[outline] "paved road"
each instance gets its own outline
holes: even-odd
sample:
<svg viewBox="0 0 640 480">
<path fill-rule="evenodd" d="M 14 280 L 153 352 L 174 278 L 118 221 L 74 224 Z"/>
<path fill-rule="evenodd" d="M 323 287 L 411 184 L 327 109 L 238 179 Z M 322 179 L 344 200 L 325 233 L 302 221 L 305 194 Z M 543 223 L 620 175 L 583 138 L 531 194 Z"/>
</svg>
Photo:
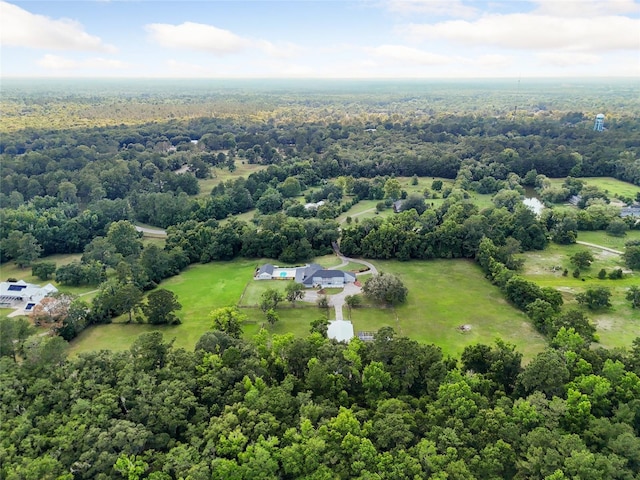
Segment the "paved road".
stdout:
<svg viewBox="0 0 640 480">
<path fill-rule="evenodd" d="M 581 241 L 576 241 L 577 244 L 579 244 L 587 246 L 596 248 L 613 253 L 620 255 L 622 255 L 625 253 L 611 248 L 595 244 Z"/>
</svg>

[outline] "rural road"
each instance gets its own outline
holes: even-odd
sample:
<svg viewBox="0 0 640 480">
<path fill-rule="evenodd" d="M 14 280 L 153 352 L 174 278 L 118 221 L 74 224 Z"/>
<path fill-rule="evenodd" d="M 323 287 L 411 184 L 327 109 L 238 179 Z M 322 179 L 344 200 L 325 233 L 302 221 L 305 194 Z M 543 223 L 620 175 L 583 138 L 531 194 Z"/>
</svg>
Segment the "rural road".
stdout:
<svg viewBox="0 0 640 480">
<path fill-rule="evenodd" d="M 611 248 L 591 243 L 587 242 L 580 241 L 576 241 L 576 243 L 582 245 L 600 249 L 606 251 L 610 252 L 615 254 L 622 255 L 625 253 Z"/>
</svg>

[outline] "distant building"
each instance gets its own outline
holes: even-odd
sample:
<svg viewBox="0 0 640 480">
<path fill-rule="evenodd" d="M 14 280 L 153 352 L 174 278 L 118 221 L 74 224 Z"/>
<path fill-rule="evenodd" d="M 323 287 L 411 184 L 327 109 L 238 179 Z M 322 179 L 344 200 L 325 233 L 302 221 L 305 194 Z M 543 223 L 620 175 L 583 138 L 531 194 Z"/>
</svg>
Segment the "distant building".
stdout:
<svg viewBox="0 0 640 480">
<path fill-rule="evenodd" d="M 605 115 L 603 114 L 598 114 L 596 117 L 594 127 L 594 131 L 598 131 L 600 132 L 604 131 L 604 123 Z"/>
<path fill-rule="evenodd" d="M 316 203 L 310 202 L 312 203 L 306 203 L 303 207 L 307 210 L 312 210 L 310 209 L 316 210 L 321 206 L 325 205 L 325 201 L 322 200 Z"/>
<path fill-rule="evenodd" d="M 0 307 L 22 309 L 26 313 L 31 312 L 35 306 L 39 303 L 47 296 L 58 291 L 56 287 L 49 283 L 43 287 L 34 284 L 30 284 L 22 280 L 15 282 L 0 282 Z"/>
<path fill-rule="evenodd" d="M 639 217 L 640 219 L 640 205 L 636 206 L 632 206 L 626 207 L 621 208 L 620 216 L 622 217 L 626 217 L 630 216 L 635 217 Z"/>
</svg>

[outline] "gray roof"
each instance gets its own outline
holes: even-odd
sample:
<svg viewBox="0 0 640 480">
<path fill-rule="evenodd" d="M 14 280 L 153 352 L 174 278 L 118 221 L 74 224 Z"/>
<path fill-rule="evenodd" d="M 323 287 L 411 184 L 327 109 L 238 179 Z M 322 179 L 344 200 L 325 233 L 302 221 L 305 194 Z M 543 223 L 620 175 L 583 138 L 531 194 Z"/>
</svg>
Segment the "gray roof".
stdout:
<svg viewBox="0 0 640 480">
<path fill-rule="evenodd" d="M 307 265 L 304 267 L 299 267 L 296 271 L 295 281 L 298 283 L 305 283 L 305 280 L 310 279 L 318 271 L 324 269 L 321 265 L 313 263 Z"/>
<path fill-rule="evenodd" d="M 257 275 L 264 274 L 262 273 L 272 274 L 274 269 L 274 265 L 272 264 L 263 264 L 259 269 Z"/>
<path fill-rule="evenodd" d="M 622 217 L 631 216 L 639 216 L 640 218 L 640 206 L 632 206 L 630 207 L 623 207 L 621 210 L 620 216 Z"/>
<path fill-rule="evenodd" d="M 344 278 L 345 282 L 351 281 L 355 281 L 355 276 L 351 273 L 339 270 L 323 269 L 321 268 L 314 271 L 303 279 L 302 283 L 308 286 L 313 284 L 313 280 L 318 278 L 323 279 L 340 278 Z"/>
</svg>

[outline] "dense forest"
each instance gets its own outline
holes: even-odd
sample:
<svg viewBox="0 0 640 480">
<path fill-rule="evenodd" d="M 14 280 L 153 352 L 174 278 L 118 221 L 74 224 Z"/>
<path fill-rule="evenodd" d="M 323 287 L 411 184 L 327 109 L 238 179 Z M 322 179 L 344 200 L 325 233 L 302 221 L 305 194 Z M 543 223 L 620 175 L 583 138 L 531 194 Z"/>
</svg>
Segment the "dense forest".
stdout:
<svg viewBox="0 0 640 480">
<path fill-rule="evenodd" d="M 58 337 L 24 344 L 24 362 L 1 359 L 2 409 L 0 451 L 2 479 L 128 478 L 183 479 L 416 479 L 635 479 L 640 469 L 640 344 L 629 351 L 592 350 L 577 334 L 559 335 L 552 345 L 522 369 L 521 355 L 505 342 L 467 347 L 460 360 L 444 357 L 437 346 L 420 344 L 386 330 L 379 332 L 373 344 L 354 340 L 347 345 L 330 341 L 315 333 L 306 338 L 258 336 L 251 344 L 217 330 L 203 335 L 193 352 L 175 349 L 157 333 L 141 335 L 128 352 L 96 352 L 65 360 L 63 341 Z"/>
<path fill-rule="evenodd" d="M 185 90 L 182 84 L 98 83 L 70 91 L 66 83 L 3 85 L 0 149 L 0 262 L 13 262 L 45 281 L 54 278 L 61 287 L 93 286 L 97 292 L 90 302 L 64 295 L 65 314 L 53 327 L 54 336 L 35 336 L 27 320 L 0 319 L 0 478 L 15 479 L 256 479 L 416 479 L 640 479 L 640 340 L 629 340 L 627 349 L 597 349 L 595 328 L 580 309 L 565 309 L 560 292 L 521 278 L 519 253 L 575 242 L 579 231 L 605 230 L 615 236 L 640 227 L 633 217 L 620 218 L 620 206 L 640 202 L 638 197 L 610 194 L 575 177 L 608 176 L 640 186 L 640 95 L 626 83 L 586 85 L 591 93 L 543 82 L 533 85 L 399 82 L 270 83 L 222 88 L 195 82 Z M 120 315 L 155 324 L 176 322 L 171 314 L 156 316 L 152 307 L 178 308 L 161 282 L 193 264 L 237 258 L 268 258 L 290 265 L 330 253 L 337 242 L 346 255 L 385 260 L 475 259 L 484 274 L 548 341 L 548 347 L 524 366 L 521 353 L 504 341 L 467 347 L 459 359 L 444 355 L 438 346 L 419 343 L 385 328 L 370 342 L 337 343 L 314 327 L 306 338 L 260 334 L 249 341 L 237 329 L 212 326 L 191 352 L 176 348 L 159 333 L 141 335 L 127 352 L 102 351 L 66 358 L 66 344 L 91 324 L 108 323 Z M 375 201 L 380 212 L 402 200 L 396 215 L 338 222 L 337 218 L 362 201 Z M 548 209 L 538 216 L 521 202 L 526 187 L 550 206 L 574 199 L 575 209 Z M 136 223 L 167 229 L 164 245 L 143 242 Z M 640 269 L 640 242 L 629 241 L 622 256 L 629 269 Z M 81 254 L 80 260 L 59 266 L 45 258 L 53 254 Z M 401 189 L 400 178 L 420 179 L 420 196 Z M 491 195 L 490 206 L 481 208 L 469 199 L 472 194 Z M 606 112 L 605 131 L 593 131 L 595 112 Z M 627 296 L 634 308 L 640 305 L 637 286 Z M 580 304 L 599 301 L 584 294 Z M 235 215 L 254 212 L 252 219 Z"/>
</svg>

